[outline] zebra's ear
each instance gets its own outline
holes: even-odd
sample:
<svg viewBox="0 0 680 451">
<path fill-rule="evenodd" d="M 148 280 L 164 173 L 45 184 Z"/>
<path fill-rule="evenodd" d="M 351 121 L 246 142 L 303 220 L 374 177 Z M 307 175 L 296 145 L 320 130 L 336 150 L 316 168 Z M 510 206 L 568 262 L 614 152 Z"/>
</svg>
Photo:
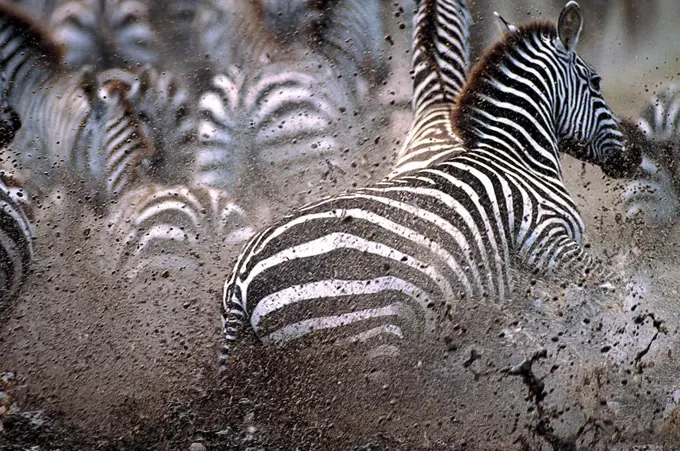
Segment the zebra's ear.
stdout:
<svg viewBox="0 0 680 451">
<path fill-rule="evenodd" d="M 494 12 L 494 17 L 495 15 L 497 25 L 501 34 L 510 33 L 517 31 L 517 27 L 505 20 L 498 12 Z"/>
<path fill-rule="evenodd" d="M 574 50 L 578 42 L 579 36 L 581 32 L 583 24 L 583 19 L 580 7 L 575 1 L 570 1 L 561 12 L 558 20 L 557 29 L 559 40 L 565 50 L 570 53 Z"/>
</svg>

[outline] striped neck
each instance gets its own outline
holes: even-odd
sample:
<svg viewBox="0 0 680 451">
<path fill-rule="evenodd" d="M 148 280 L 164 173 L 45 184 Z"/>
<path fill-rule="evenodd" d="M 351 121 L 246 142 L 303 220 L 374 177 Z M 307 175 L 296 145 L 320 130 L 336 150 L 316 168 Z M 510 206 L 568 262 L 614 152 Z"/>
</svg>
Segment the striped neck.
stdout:
<svg viewBox="0 0 680 451">
<path fill-rule="evenodd" d="M 562 64 L 555 50 L 556 33 L 554 23 L 536 22 L 514 33 L 509 33 L 486 53 L 472 71 L 461 95 L 453 119 L 454 126 L 467 149 L 500 156 L 505 162 L 547 177 L 562 180 L 562 170 L 559 158 L 556 101 L 559 97 L 559 73 L 552 73 L 548 67 L 557 67 Z"/>
</svg>

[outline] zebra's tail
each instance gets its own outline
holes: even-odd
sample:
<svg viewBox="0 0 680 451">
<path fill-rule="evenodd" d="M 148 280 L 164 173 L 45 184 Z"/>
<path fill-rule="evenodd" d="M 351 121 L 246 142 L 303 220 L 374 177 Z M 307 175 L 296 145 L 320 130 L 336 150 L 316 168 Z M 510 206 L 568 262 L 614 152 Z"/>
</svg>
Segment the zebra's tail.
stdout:
<svg viewBox="0 0 680 451">
<path fill-rule="evenodd" d="M 248 316 L 245 306 L 245 300 L 240 296 L 241 291 L 236 282 L 236 272 L 234 272 L 234 276 L 225 283 L 222 300 L 223 308 L 223 316 L 222 320 L 223 332 L 223 339 L 219 359 L 219 372 L 221 375 L 225 373 L 229 366 L 229 360 L 231 356 L 233 348 L 243 331 L 243 328 Z"/>
</svg>

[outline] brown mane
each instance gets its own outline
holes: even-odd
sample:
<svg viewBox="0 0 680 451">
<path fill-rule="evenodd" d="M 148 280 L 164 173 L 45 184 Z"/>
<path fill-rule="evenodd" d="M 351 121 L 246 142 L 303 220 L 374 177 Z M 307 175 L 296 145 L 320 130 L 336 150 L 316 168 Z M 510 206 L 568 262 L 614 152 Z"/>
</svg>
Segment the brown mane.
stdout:
<svg viewBox="0 0 680 451">
<path fill-rule="evenodd" d="M 472 128 L 470 111 L 477 101 L 477 94 L 484 89 L 483 79 L 491 77 L 499 71 L 500 63 L 518 43 L 533 35 L 545 35 L 551 37 L 556 37 L 556 22 L 548 20 L 533 20 L 517 26 L 517 31 L 504 33 L 502 37 L 489 47 L 482 55 L 470 71 L 465 84 L 458 98 L 452 115 L 453 129 L 462 138 L 467 148 L 470 140 L 467 132 Z"/>
<path fill-rule="evenodd" d="M 51 35 L 49 31 L 38 23 L 34 18 L 19 8 L 10 4 L 0 2 L 0 16 L 3 16 L 0 21 L 6 23 L 5 28 L 8 26 L 14 28 L 14 33 L 25 37 L 32 51 L 37 53 L 36 57 L 40 58 L 41 61 L 46 62 L 55 68 L 61 64 L 63 59 L 63 52 L 62 48 Z"/>
</svg>

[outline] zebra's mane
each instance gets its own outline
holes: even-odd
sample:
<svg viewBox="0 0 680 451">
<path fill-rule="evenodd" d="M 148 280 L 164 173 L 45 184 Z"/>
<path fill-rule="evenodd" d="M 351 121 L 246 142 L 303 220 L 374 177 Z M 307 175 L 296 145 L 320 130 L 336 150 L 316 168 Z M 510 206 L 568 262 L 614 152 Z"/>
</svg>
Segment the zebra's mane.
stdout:
<svg viewBox="0 0 680 451">
<path fill-rule="evenodd" d="M 25 38 L 31 49 L 41 61 L 50 65 L 55 68 L 62 64 L 64 54 L 63 50 L 47 29 L 39 24 L 36 20 L 19 8 L 10 4 L 4 3 L 0 3 L 0 20 L 7 23 L 14 28 L 14 33 Z"/>
<path fill-rule="evenodd" d="M 121 101 L 125 114 L 132 117 L 136 117 L 134 104 L 128 99 L 127 93 L 130 87 L 122 81 L 118 80 L 108 80 L 103 85 L 109 93 L 116 94 L 120 94 Z"/>
<path fill-rule="evenodd" d="M 489 89 L 485 81 L 500 73 L 503 62 L 518 44 L 527 40 L 533 36 L 545 36 L 552 39 L 557 37 L 556 22 L 549 20 L 533 20 L 518 26 L 516 31 L 506 33 L 494 44 L 487 49 L 470 71 L 466 82 L 462 89 L 452 115 L 453 126 L 467 148 L 475 143 L 476 137 L 470 134 L 474 124 L 474 120 L 470 111 L 479 105 L 479 95 Z"/>
</svg>

